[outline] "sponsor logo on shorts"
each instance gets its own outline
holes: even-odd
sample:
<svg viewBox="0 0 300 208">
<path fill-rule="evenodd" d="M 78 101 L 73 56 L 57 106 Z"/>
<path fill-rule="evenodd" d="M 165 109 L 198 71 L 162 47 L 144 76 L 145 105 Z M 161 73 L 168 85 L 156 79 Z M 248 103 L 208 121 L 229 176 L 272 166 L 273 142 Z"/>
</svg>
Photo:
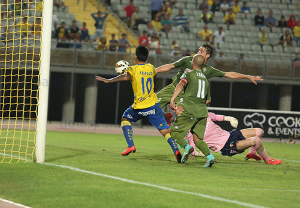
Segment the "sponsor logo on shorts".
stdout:
<svg viewBox="0 0 300 208">
<path fill-rule="evenodd" d="M 178 129 L 178 126 L 174 126 L 174 128 Z"/>
<path fill-rule="evenodd" d="M 232 141 L 230 144 L 230 147 L 233 147 L 234 145 Z"/>
<path fill-rule="evenodd" d="M 155 109 L 152 110 L 151 110 L 144 112 L 139 112 L 137 113 L 143 116 L 154 115 L 155 113 Z"/>
<path fill-rule="evenodd" d="M 164 124 L 159 124 L 159 127 L 162 127 L 163 125 Z"/>
<path fill-rule="evenodd" d="M 127 114 L 127 117 L 131 119 L 133 119 L 133 117 L 129 114 Z"/>
<path fill-rule="evenodd" d="M 238 153 L 238 152 L 234 150 L 230 150 L 230 154 L 234 154 Z"/>
<path fill-rule="evenodd" d="M 203 72 L 207 71 L 206 70 L 206 68 L 203 68 Z"/>
</svg>

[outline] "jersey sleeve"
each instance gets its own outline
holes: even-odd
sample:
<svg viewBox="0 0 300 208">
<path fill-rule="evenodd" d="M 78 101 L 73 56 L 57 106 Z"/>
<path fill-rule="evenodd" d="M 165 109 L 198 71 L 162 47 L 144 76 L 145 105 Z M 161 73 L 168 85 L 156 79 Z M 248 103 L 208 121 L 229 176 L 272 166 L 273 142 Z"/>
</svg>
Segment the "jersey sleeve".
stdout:
<svg viewBox="0 0 300 208">
<path fill-rule="evenodd" d="M 134 68 L 132 66 L 128 68 L 127 73 L 129 73 L 131 76 L 132 78 L 134 75 Z"/>
<path fill-rule="evenodd" d="M 188 83 L 188 77 L 187 79 L 188 73 L 186 72 L 184 72 L 180 78 L 180 80 L 186 84 Z"/>
<path fill-rule="evenodd" d="M 178 68 L 185 65 L 186 63 L 187 60 L 188 62 L 188 57 L 184 57 L 182 58 L 172 64 L 177 68 Z"/>
<path fill-rule="evenodd" d="M 208 79 L 214 77 L 223 77 L 225 76 L 225 72 L 222 71 L 212 67 L 209 67 L 209 72 L 207 73 L 205 73 L 206 78 Z"/>
<path fill-rule="evenodd" d="M 209 118 L 213 121 L 224 121 L 224 116 L 222 115 L 217 115 L 213 113 L 209 112 L 208 115 Z"/>
<path fill-rule="evenodd" d="M 153 72 L 153 76 L 154 78 L 157 74 L 156 69 L 152 64 Z"/>
</svg>

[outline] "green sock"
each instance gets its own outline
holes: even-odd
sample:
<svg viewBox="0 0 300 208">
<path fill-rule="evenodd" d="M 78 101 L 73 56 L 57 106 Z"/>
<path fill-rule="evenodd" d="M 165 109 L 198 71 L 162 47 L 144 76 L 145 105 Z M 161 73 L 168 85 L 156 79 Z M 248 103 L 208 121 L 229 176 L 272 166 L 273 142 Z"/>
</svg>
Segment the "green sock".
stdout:
<svg viewBox="0 0 300 208">
<path fill-rule="evenodd" d="M 208 146 L 203 140 L 199 140 L 199 141 L 195 143 L 197 144 L 195 144 L 198 149 L 206 156 L 210 154 L 210 152 Z"/>
<path fill-rule="evenodd" d="M 180 145 L 184 148 L 185 147 L 187 143 L 184 138 L 185 137 L 180 134 L 181 133 L 174 132 L 171 133 L 172 138 L 176 141 L 176 143 Z"/>
</svg>

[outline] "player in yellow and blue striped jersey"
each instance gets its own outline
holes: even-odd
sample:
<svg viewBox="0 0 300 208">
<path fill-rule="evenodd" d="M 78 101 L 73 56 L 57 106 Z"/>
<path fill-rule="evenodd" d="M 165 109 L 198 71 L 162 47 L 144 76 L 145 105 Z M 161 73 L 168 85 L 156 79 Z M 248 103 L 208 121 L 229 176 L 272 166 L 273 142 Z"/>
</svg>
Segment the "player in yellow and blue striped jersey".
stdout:
<svg viewBox="0 0 300 208">
<path fill-rule="evenodd" d="M 149 52 L 148 48 L 140 45 L 136 49 L 136 65 L 129 67 L 126 74 L 123 74 L 111 79 L 106 79 L 96 75 L 96 79 L 103 82 L 108 83 L 124 81 L 128 81 L 130 80 L 132 87 L 134 95 L 134 101 L 133 105 L 126 110 L 123 115 L 121 124 L 128 146 L 124 152 L 122 152 L 122 156 L 126 156 L 133 152 L 133 154 L 136 150 L 133 140 L 132 135 L 132 129 L 131 122 L 135 122 L 145 117 L 146 117 L 153 126 L 155 126 L 166 139 L 171 147 L 179 164 L 182 157 L 176 143 L 172 138 L 169 131 L 169 127 L 165 119 L 164 114 L 158 102 L 157 96 L 154 91 L 154 77 L 157 75 L 155 67 L 152 64 L 146 63 L 148 56 Z"/>
</svg>

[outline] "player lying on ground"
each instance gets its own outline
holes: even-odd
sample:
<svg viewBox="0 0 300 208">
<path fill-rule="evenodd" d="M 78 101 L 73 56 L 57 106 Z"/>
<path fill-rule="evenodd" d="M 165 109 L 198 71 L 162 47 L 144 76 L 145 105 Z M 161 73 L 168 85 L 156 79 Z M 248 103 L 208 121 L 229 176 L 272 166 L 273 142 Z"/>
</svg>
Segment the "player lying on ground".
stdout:
<svg viewBox="0 0 300 208">
<path fill-rule="evenodd" d="M 114 78 L 110 79 L 106 79 L 96 75 L 96 79 L 103 82 L 108 83 L 124 81 L 130 81 L 133 89 L 134 97 L 134 101 L 133 105 L 128 108 L 124 113 L 121 120 L 121 124 L 128 146 L 122 155 L 126 156 L 133 152 L 133 154 L 136 150 L 133 142 L 132 133 L 132 129 L 131 122 L 135 122 L 145 117 L 146 117 L 153 126 L 155 126 L 166 139 L 171 147 L 179 164 L 181 161 L 181 154 L 175 142 L 172 138 L 168 129 L 169 127 L 166 121 L 162 110 L 158 102 L 157 96 L 154 92 L 154 78 L 157 74 L 155 69 L 153 65 L 145 63 L 148 58 L 149 51 L 147 47 L 141 46 L 136 47 L 136 61 L 137 65 L 129 67 L 126 74 L 118 76 Z"/>
<path fill-rule="evenodd" d="M 184 72 L 192 69 L 191 63 L 193 56 L 188 56 L 182 58 L 175 62 L 161 66 L 156 69 L 157 73 L 166 72 L 174 68 L 180 68 L 177 74 L 172 78 L 173 82 L 167 86 L 157 93 L 158 99 L 160 104 L 162 108 L 168 104 L 169 104 L 175 88 L 180 81 L 180 78 Z M 213 55 L 213 48 L 208 44 L 203 44 L 199 49 L 197 54 L 201 54 L 205 59 L 205 63 L 201 68 L 203 72 L 207 79 L 214 77 L 224 77 L 232 79 L 248 79 L 257 85 L 256 81 L 262 81 L 261 76 L 254 76 L 246 75 L 234 72 L 224 72 L 219 70 L 212 67 L 207 64 L 208 59 Z M 181 92 L 175 100 L 175 104 L 177 104 L 177 116 L 181 112 L 183 108 L 182 103 L 179 103 L 180 100 L 182 100 L 184 92 Z M 168 124 L 171 119 L 171 115 L 169 113 L 168 118 Z"/>
<path fill-rule="evenodd" d="M 175 100 L 178 95 L 182 92 L 183 88 L 185 88 L 183 103 L 185 109 L 178 115 L 171 128 L 171 134 L 175 141 L 185 149 L 184 153 L 181 160 L 182 163 L 186 162 L 189 156 L 195 149 L 187 143 L 184 138 L 185 135 L 190 129 L 194 136 L 194 142 L 201 152 L 206 156 L 207 160 L 204 167 L 211 167 L 215 161 L 214 156 L 210 152 L 207 144 L 203 140 L 206 124 L 206 118 L 208 117 L 208 113 L 206 105 L 207 101 L 211 99 L 210 93 L 209 84 L 201 69 L 204 63 L 205 59 L 202 55 L 196 54 L 192 60 L 192 71 L 186 72 L 181 76 L 181 80 L 177 86 L 170 101 L 170 106 L 173 110 L 176 108 L 175 104 Z"/>
<path fill-rule="evenodd" d="M 203 141 L 204 140 L 212 151 L 217 152 L 221 151 L 222 155 L 233 156 L 233 155 L 242 153 L 250 147 L 249 152 L 246 156 L 247 159 L 252 159 L 261 160 L 262 157 L 266 164 L 281 164 L 282 162 L 281 160 L 277 160 L 269 157 L 266 152 L 261 142 L 261 138 L 263 134 L 263 130 L 259 128 L 250 128 L 241 130 L 235 129 L 233 131 L 229 132 L 226 131 L 212 121 L 229 121 L 233 127 L 237 129 L 238 121 L 236 118 L 228 116 L 218 115 L 212 113 L 208 113 L 206 128 Z M 193 140 L 193 136 L 189 134 L 189 144 L 195 148 L 195 144 Z M 259 155 L 255 155 L 257 151 Z"/>
</svg>

